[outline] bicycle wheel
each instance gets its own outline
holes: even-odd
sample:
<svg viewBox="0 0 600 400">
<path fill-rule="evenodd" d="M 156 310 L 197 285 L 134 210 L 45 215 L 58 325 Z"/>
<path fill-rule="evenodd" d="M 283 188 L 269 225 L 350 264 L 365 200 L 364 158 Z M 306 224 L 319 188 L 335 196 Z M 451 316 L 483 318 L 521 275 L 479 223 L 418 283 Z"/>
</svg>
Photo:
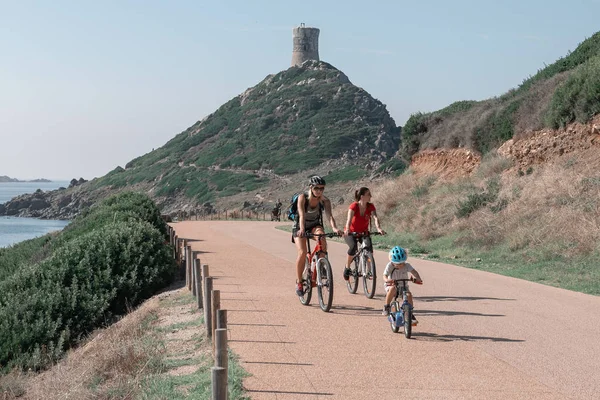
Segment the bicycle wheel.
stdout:
<svg viewBox="0 0 600 400">
<path fill-rule="evenodd" d="M 332 269 L 330 264 L 327 258 L 320 258 L 317 263 L 320 273 L 320 280 L 318 283 L 317 287 L 319 302 L 321 308 L 324 312 L 328 312 L 331 308 L 333 297 L 333 280 Z"/>
<path fill-rule="evenodd" d="M 363 283 L 364 293 L 367 298 L 371 299 L 374 297 L 376 289 L 376 268 L 375 261 L 372 254 L 369 252 L 364 252 L 361 258 L 361 262 L 363 263 Z"/>
<path fill-rule="evenodd" d="M 312 289 L 310 269 L 310 264 L 308 258 L 305 261 L 305 267 L 302 276 L 302 283 L 304 291 L 304 295 L 299 297 L 300 302 L 304 305 L 309 305 L 311 300 L 312 293 Z"/>
<path fill-rule="evenodd" d="M 354 259 L 354 265 L 351 269 L 351 273 L 349 277 L 348 281 L 346 281 L 346 285 L 349 293 L 354 294 L 357 292 L 359 278 L 358 274 L 359 268 L 359 260 L 356 256 Z"/>
<path fill-rule="evenodd" d="M 393 301 L 390 307 L 390 313 L 388 317 L 389 323 L 390 321 L 390 326 L 392 330 L 394 333 L 398 333 L 400 327 L 396 324 L 396 314 L 398 311 L 398 303 Z"/>
<path fill-rule="evenodd" d="M 406 338 L 410 338 L 412 333 L 412 311 L 410 307 L 411 306 L 407 304 L 403 306 L 404 326 L 404 334 Z"/>
</svg>

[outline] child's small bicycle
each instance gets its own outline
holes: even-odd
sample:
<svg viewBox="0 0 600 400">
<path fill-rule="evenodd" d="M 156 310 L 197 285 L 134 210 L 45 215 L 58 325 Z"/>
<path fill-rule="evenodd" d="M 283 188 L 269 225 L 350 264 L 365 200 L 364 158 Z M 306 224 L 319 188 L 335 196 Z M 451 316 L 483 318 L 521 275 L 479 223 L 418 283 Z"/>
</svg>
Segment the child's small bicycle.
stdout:
<svg viewBox="0 0 600 400">
<path fill-rule="evenodd" d="M 398 332 L 400 327 L 404 326 L 404 334 L 406 338 L 410 338 L 412 334 L 412 329 L 413 307 L 408 301 L 408 293 L 410 293 L 406 285 L 408 281 L 415 282 L 415 279 L 413 277 L 406 279 L 398 279 L 394 281 L 396 288 L 396 295 L 390 306 L 390 313 L 388 316 L 388 320 L 390 323 L 391 328 L 394 333 Z M 402 305 L 399 304 L 398 299 L 401 292 L 402 294 Z"/>
<path fill-rule="evenodd" d="M 321 237 L 326 237 L 330 238 L 336 236 L 340 236 L 335 233 L 318 234 L 306 233 L 304 237 L 311 238 L 318 238 L 317 244 L 312 252 L 310 249 L 310 241 L 307 241 L 308 251 L 304 270 L 302 274 L 302 283 L 304 291 L 303 296 L 299 296 L 300 302 L 304 305 L 309 305 L 311 299 L 313 287 L 317 287 L 320 308 L 325 312 L 330 311 L 332 305 L 333 295 L 333 278 L 332 269 L 326 254 L 322 249 L 321 244 Z"/>
<path fill-rule="evenodd" d="M 367 248 L 364 238 L 368 236 L 379 235 L 381 234 L 378 232 L 366 232 L 362 233 L 352 232 L 348 234 L 358 239 L 358 247 L 357 252 L 354 257 L 354 265 L 350 267 L 350 273 L 349 278 L 346 283 L 349 293 L 354 294 L 357 292 L 359 278 L 363 277 L 363 288 L 365 296 L 370 299 L 374 298 L 376 287 L 377 278 L 375 261 L 371 249 Z"/>
</svg>

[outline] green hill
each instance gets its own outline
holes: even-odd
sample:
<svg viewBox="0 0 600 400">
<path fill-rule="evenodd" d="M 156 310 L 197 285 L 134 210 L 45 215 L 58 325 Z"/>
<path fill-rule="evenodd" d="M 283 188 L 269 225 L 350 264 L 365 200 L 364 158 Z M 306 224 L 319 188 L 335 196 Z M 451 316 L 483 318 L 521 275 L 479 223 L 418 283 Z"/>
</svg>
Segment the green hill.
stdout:
<svg viewBox="0 0 600 400">
<path fill-rule="evenodd" d="M 587 122 L 600 111 L 600 31 L 584 41 L 572 52 L 540 70 L 536 74 L 525 79 L 519 87 L 511 90 L 501 96 L 482 101 L 458 101 L 441 110 L 429 113 L 416 113 L 411 116 L 402 130 L 403 152 L 409 156 L 421 150 L 442 147 L 466 147 L 485 153 L 497 147 L 503 142 L 528 131 L 536 130 L 546 127 L 557 128 L 574 121 Z"/>
<path fill-rule="evenodd" d="M 207 117 L 176 136 L 161 148 L 133 160 L 126 165 L 93 182 L 92 188 L 108 187 L 115 188 L 139 184 L 152 187 L 155 197 L 183 196 L 193 202 L 201 203 L 241 192 L 254 190 L 269 183 L 273 175 L 288 175 L 334 160 L 345 160 L 343 167 L 368 163 L 377 168 L 392 158 L 399 148 L 399 130 L 383 104 L 362 89 L 354 86 L 342 72 L 325 62 L 307 62 L 301 67 L 292 67 L 275 75 L 269 75 L 260 83 L 232 99 Z"/>
</svg>

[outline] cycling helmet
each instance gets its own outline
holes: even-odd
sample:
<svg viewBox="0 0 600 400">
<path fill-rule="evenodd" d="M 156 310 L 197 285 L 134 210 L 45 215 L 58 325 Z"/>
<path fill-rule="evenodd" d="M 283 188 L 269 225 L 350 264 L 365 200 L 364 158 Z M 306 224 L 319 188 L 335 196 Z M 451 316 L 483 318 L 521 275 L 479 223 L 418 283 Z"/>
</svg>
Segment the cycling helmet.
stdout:
<svg viewBox="0 0 600 400">
<path fill-rule="evenodd" d="M 325 181 L 321 176 L 315 175 L 310 178 L 309 184 L 312 188 L 312 186 L 322 185 L 326 185 Z"/>
<path fill-rule="evenodd" d="M 389 255 L 390 260 L 394 263 L 401 263 L 406 261 L 407 259 L 407 255 L 406 251 L 402 248 L 398 246 L 395 246 L 390 250 Z"/>
</svg>

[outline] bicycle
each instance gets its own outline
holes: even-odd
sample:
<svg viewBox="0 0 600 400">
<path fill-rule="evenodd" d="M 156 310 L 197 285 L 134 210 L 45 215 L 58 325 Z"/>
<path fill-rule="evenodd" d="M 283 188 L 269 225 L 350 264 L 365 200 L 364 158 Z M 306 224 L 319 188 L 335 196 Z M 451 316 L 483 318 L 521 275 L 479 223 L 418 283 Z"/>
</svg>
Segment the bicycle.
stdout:
<svg viewBox="0 0 600 400">
<path fill-rule="evenodd" d="M 335 233 L 316 234 L 310 233 L 305 233 L 304 237 L 311 238 L 318 237 L 317 244 L 312 252 L 310 248 L 310 241 L 307 240 L 308 251 L 302 276 L 302 284 L 304 291 L 303 296 L 299 296 L 300 302 L 304 305 L 309 305 L 312 295 L 312 288 L 316 286 L 318 295 L 320 308 L 325 312 L 330 311 L 333 298 L 333 278 L 332 269 L 326 253 L 322 250 L 321 243 L 321 237 L 326 237 L 331 238 L 335 236 L 340 236 Z"/>
<path fill-rule="evenodd" d="M 402 325 L 404 328 L 404 334 L 406 338 L 410 338 L 412 334 L 412 327 L 413 307 L 408 300 L 408 293 L 410 293 L 406 285 L 407 281 L 416 282 L 416 281 L 413 277 L 406 279 L 398 279 L 394 280 L 396 288 L 396 295 L 390 306 L 390 312 L 388 316 L 388 320 L 390 323 L 391 328 L 394 333 L 397 333 Z M 400 305 L 397 299 L 402 291 L 402 304 Z"/>
<path fill-rule="evenodd" d="M 365 233 L 350 232 L 349 234 L 358 239 L 358 250 L 354 257 L 354 263 L 350 273 L 349 278 L 346 282 L 347 289 L 352 294 L 357 293 L 358 283 L 361 276 L 363 279 L 363 287 L 364 293 L 367 298 L 372 299 L 375 294 L 377 277 L 376 270 L 376 266 L 372 251 L 373 250 L 367 248 L 366 244 L 363 238 L 367 236 L 380 235 L 380 232 L 363 232 Z"/>
</svg>

